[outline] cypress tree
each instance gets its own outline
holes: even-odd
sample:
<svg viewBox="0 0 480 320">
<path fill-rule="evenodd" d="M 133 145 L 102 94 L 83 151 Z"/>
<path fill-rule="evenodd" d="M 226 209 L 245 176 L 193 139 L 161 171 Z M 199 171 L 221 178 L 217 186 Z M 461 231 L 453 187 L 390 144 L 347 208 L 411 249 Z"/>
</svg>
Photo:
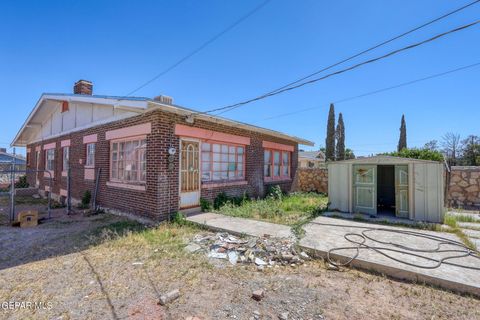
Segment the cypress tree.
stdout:
<svg viewBox="0 0 480 320">
<path fill-rule="evenodd" d="M 331 161 L 335 160 L 335 114 L 333 102 L 330 106 L 327 125 L 327 131 L 325 147 L 326 145 L 326 153 L 325 151 L 326 159 L 327 161 Z"/>
<path fill-rule="evenodd" d="M 399 153 L 402 149 L 407 148 L 407 141 L 406 124 L 404 115 L 402 115 L 401 122 L 400 132 L 400 136 L 398 144 L 397 150 Z"/>
<path fill-rule="evenodd" d="M 338 123 L 336 129 L 336 137 L 337 141 L 336 146 L 336 160 L 345 160 L 345 130 L 342 113 L 339 113 Z"/>
</svg>

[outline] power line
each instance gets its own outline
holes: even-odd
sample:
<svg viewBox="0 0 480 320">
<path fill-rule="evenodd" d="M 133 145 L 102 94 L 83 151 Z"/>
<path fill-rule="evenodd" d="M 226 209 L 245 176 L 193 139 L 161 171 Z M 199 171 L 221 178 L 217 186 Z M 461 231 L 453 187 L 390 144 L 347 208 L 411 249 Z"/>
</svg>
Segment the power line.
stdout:
<svg viewBox="0 0 480 320">
<path fill-rule="evenodd" d="M 215 41 L 222 36 L 247 19 L 258 11 L 263 7 L 268 4 L 271 0 L 266 0 L 243 16 L 214 36 L 192 51 L 177 61 L 173 64 L 162 71 L 135 89 L 128 93 L 125 97 L 131 96 L 132 94 L 136 92 L 158 79 L 172 70 L 196 54 Z"/>
<path fill-rule="evenodd" d="M 334 67 L 349 61 L 357 57 L 374 50 L 385 45 L 403 37 L 421 29 L 432 24 L 450 16 L 471 6 L 479 2 L 480 0 L 477 0 L 440 16 L 423 24 L 389 39 L 382 42 L 374 46 L 360 52 L 342 60 L 324 68 L 317 71 L 292 82 L 270 92 L 275 92 L 283 89 L 290 86 L 307 79 L 322 72 L 326 71 Z"/>
<path fill-rule="evenodd" d="M 223 110 L 236 108 L 250 103 L 283 93 L 284 92 L 296 89 L 331 77 L 337 75 L 347 72 L 360 67 L 389 57 L 397 54 L 417 47 L 436 40 L 448 35 L 471 27 L 480 23 L 480 19 L 475 21 L 436 35 L 427 39 L 395 50 L 383 55 L 362 62 L 338 71 L 316 78 L 274 92 L 234 104 L 201 112 L 193 112 L 192 115 L 199 114 L 205 114 Z"/>
<path fill-rule="evenodd" d="M 467 69 L 475 67 L 480 65 L 480 61 L 476 63 L 454 69 L 425 77 L 409 81 L 388 87 L 349 97 L 340 99 L 333 102 L 335 104 L 343 103 L 349 101 L 380 93 L 391 90 L 410 85 L 420 82 L 436 78 L 453 73 Z M 269 120 L 300 113 L 316 109 L 322 108 L 324 106 L 315 106 L 287 113 L 280 114 L 275 116 L 268 117 L 261 120 Z"/>
</svg>

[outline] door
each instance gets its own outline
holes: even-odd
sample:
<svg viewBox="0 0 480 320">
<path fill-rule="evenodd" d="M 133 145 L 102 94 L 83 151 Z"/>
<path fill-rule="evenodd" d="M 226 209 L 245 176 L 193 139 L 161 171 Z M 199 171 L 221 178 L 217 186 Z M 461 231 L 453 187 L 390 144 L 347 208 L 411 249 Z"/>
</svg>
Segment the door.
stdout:
<svg viewBox="0 0 480 320">
<path fill-rule="evenodd" d="M 376 176 L 376 165 L 353 165 L 353 210 L 354 212 L 370 214 L 371 215 L 377 215 Z"/>
<path fill-rule="evenodd" d="M 35 172 L 36 182 L 36 186 L 38 189 L 39 185 L 39 171 L 38 173 L 39 168 L 40 156 L 40 151 L 35 151 L 35 159 L 36 169 L 37 171 Z"/>
<path fill-rule="evenodd" d="M 409 218 L 408 197 L 408 165 L 395 165 L 395 187 L 396 217 Z"/>
<path fill-rule="evenodd" d="M 195 207 L 199 206 L 200 196 L 200 181 L 199 158 L 199 141 L 181 140 L 180 165 L 180 209 Z"/>
</svg>

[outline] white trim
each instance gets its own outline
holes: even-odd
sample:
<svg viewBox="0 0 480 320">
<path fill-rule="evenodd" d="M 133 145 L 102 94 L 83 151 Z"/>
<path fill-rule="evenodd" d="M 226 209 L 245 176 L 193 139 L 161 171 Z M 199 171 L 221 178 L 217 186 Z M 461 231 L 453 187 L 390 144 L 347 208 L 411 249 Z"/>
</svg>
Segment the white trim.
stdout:
<svg viewBox="0 0 480 320">
<path fill-rule="evenodd" d="M 198 113 L 196 111 L 176 106 L 161 103 L 157 101 L 149 99 L 139 100 L 122 99 L 121 97 L 104 97 L 80 95 L 43 94 L 40 98 L 13 140 L 10 146 L 25 146 L 27 143 L 17 141 L 25 129 L 30 126 L 30 121 L 37 112 L 45 100 L 92 103 L 94 104 L 109 105 L 119 109 L 123 109 L 135 112 L 142 113 L 151 109 L 155 110 L 159 109 L 163 111 L 186 116 L 192 115 L 196 118 L 215 123 L 261 133 L 267 135 L 281 138 L 301 144 L 310 146 L 314 146 L 313 142 L 270 129 L 263 128 L 248 124 L 216 116 Z M 98 125 L 135 116 L 133 115 L 128 115 L 114 119 L 109 118 L 101 121 L 94 122 L 84 126 L 39 139 L 34 141 L 28 141 L 29 144 L 59 136 L 69 133 L 93 127 Z"/>
</svg>

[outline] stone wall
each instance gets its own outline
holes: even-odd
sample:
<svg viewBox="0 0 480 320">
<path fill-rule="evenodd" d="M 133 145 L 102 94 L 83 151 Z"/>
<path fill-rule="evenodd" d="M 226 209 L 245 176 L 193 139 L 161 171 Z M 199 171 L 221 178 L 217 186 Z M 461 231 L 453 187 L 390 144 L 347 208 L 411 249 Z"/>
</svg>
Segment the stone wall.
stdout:
<svg viewBox="0 0 480 320">
<path fill-rule="evenodd" d="M 458 207 L 468 209 L 480 209 L 480 166 L 452 166 L 450 174 L 448 178 L 447 202 L 447 205 L 451 207 Z"/>
<path fill-rule="evenodd" d="M 291 191 L 298 192 L 298 191 L 305 192 L 311 192 L 328 193 L 328 170 L 325 168 L 298 168 L 296 174 L 293 186 Z"/>
</svg>

